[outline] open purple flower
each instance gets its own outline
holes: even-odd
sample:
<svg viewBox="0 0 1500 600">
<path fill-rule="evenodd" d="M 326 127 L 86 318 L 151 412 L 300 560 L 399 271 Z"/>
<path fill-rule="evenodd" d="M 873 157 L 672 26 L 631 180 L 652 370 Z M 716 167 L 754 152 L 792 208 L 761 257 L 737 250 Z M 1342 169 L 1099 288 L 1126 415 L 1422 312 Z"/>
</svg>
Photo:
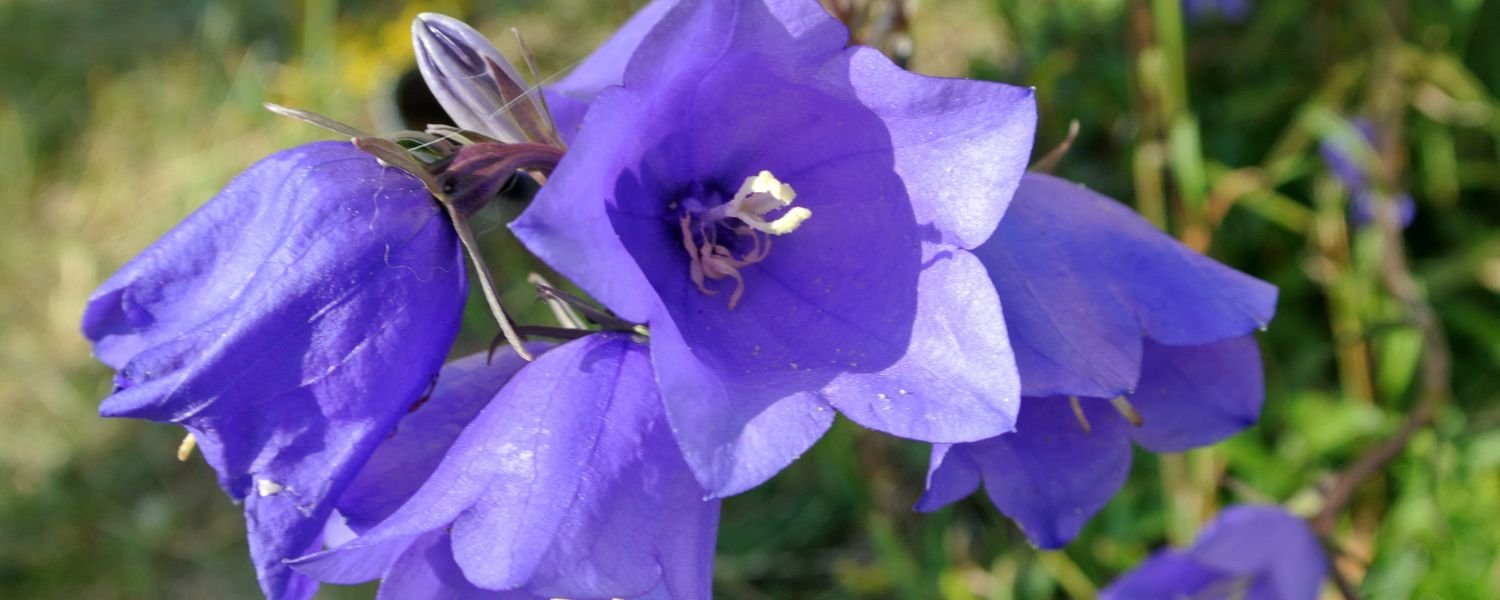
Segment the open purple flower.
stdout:
<svg viewBox="0 0 1500 600">
<path fill-rule="evenodd" d="M 193 215 L 121 269 L 90 298 L 82 326 L 100 360 L 117 369 L 114 392 L 101 406 L 102 415 L 181 424 L 190 431 L 230 497 L 244 503 L 251 550 L 265 595 L 275 598 L 309 597 L 315 584 L 290 572 L 281 561 L 319 548 L 322 527 L 344 487 L 398 419 L 427 390 L 457 331 L 466 289 L 464 266 L 452 224 L 417 179 L 377 161 L 347 142 L 320 142 L 281 152 L 253 165 Z"/>
<path fill-rule="evenodd" d="M 719 502 L 705 500 L 668 427 L 646 348 L 624 333 L 594 334 L 548 351 L 496 389 L 514 366 L 485 367 L 481 356 L 447 367 L 431 400 L 400 425 L 396 434 L 371 461 L 338 505 L 360 536 L 336 548 L 294 561 L 295 568 L 327 582 L 354 583 L 382 578 L 381 598 L 468 597 L 508 590 L 501 598 L 633 598 L 649 594 L 675 598 L 708 598 Z"/>
<path fill-rule="evenodd" d="M 846 48 L 847 30 L 812 0 L 679 2 L 644 37 L 625 70 L 622 87 L 607 88 L 592 102 L 569 151 L 533 204 L 511 227 L 526 246 L 625 319 L 650 325 L 652 361 L 673 433 L 694 473 L 714 497 L 736 493 L 764 481 L 806 450 L 831 424 L 835 409 L 865 426 L 909 438 L 938 442 L 975 441 L 1011 430 L 1020 392 L 993 283 L 969 250 L 992 233 L 1025 166 L 1035 124 L 1031 90 L 989 83 L 923 77 L 902 71 L 873 49 Z"/>
<path fill-rule="evenodd" d="M 1065 545 L 1123 484 L 1130 467 L 1132 441 L 1154 452 L 1176 452 L 1214 443 L 1254 423 L 1264 394 L 1259 353 L 1251 333 L 1271 320 L 1276 293 L 1272 286 L 1223 266 L 1184 247 L 1117 202 L 1072 183 L 1047 175 L 1027 174 L 995 236 L 975 250 L 1006 303 L 1005 318 L 1020 369 L 1024 397 L 1016 431 L 976 443 L 936 446 L 920 511 L 934 510 L 974 492 L 983 482 L 990 499 L 1040 547 L 1053 548 Z"/>
<path fill-rule="evenodd" d="M 1191 548 L 1184 550 L 1165 550 L 1154 555 L 1138 568 L 1123 576 L 1101 592 L 1100 600 L 1127 600 L 1169 598 L 1272 600 L 1315 600 L 1329 568 L 1324 553 L 1306 522 L 1274 506 L 1239 506 L 1226 509 L 1206 528 Z"/>
</svg>

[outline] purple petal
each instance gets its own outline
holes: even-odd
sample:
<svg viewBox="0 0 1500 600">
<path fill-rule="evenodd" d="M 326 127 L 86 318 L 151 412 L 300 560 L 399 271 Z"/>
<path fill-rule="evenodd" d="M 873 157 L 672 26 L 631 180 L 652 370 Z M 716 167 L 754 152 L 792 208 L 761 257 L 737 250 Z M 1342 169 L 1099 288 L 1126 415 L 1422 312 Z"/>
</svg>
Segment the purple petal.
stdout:
<svg viewBox="0 0 1500 600">
<path fill-rule="evenodd" d="M 436 386 L 422 403 L 401 419 L 395 430 L 376 450 L 339 499 L 337 506 L 353 530 L 364 531 L 388 517 L 414 494 L 434 471 L 462 431 L 526 362 L 515 353 L 503 352 L 496 355 L 492 362 L 486 353 L 479 353 L 448 363 L 439 374 Z M 544 353 L 548 346 L 528 343 L 528 347 L 536 356 Z"/>
<path fill-rule="evenodd" d="M 1223 594 L 1198 596 L 1199 592 L 1231 578 L 1230 574 L 1211 569 L 1178 551 L 1165 551 L 1153 556 L 1139 567 L 1101 591 L 1099 598 L 1103 600 L 1136 600 L 1178 598 L 1182 597 L 1211 599 L 1230 598 L 1228 586 L 1222 590 Z M 1246 599 L 1259 597 L 1242 596 Z"/>
<path fill-rule="evenodd" d="M 955 446 L 947 444 L 935 444 L 931 452 L 929 469 L 924 493 L 915 506 L 915 510 L 923 512 L 932 512 L 975 493 L 982 482 L 982 475 L 979 469 L 963 450 L 955 451 Z"/>
<path fill-rule="evenodd" d="M 554 84 L 547 86 L 547 102 L 556 126 L 565 139 L 571 142 L 589 106 L 603 89 L 622 84 L 627 64 L 644 38 L 670 9 L 676 5 L 677 0 L 653 0 L 639 10 L 604 43 Z"/>
<path fill-rule="evenodd" d="M 1319 143 L 1319 152 L 1332 173 L 1346 186 L 1354 190 L 1363 190 L 1368 187 L 1369 179 L 1366 167 L 1353 152 L 1354 149 L 1342 146 L 1329 139 L 1325 139 Z M 1354 118 L 1348 122 L 1359 133 L 1369 152 L 1376 152 L 1378 148 L 1374 124 L 1365 118 Z"/>
<path fill-rule="evenodd" d="M 1135 388 L 1140 361 L 1142 334 L 1162 344 L 1188 346 L 1241 336 L 1268 323 L 1274 311 L 1275 288 L 1199 255 L 1157 230 L 1126 207 L 1075 184 L 1047 175 L 1027 174 L 1006 217 L 992 238 L 974 252 L 987 267 L 1005 304 L 1006 323 L 1015 348 L 1025 396 L 1072 395 L 1107 398 Z"/>
<path fill-rule="evenodd" d="M 1318 542 L 1304 521 L 1273 506 L 1239 506 L 1224 510 L 1204 531 L 1191 549 L 1184 551 L 1165 551 L 1154 556 L 1139 568 L 1125 575 L 1100 593 L 1103 600 L 1129 600 L 1137 598 L 1196 597 L 1239 597 L 1272 600 L 1313 600 L 1317 598 L 1328 567 L 1326 558 Z"/>
<path fill-rule="evenodd" d="M 102 360 L 118 368 L 115 393 L 103 403 L 100 413 L 182 424 L 194 432 L 206 459 L 219 473 L 221 486 L 235 499 L 245 499 L 252 552 L 268 597 L 302 597 L 312 592 L 308 581 L 295 582 L 280 561 L 316 547 L 334 500 L 391 426 L 429 385 L 455 335 L 465 294 L 464 267 L 452 226 L 420 182 L 344 142 L 324 142 L 280 152 L 250 168 L 195 214 L 120 270 L 90 300 L 82 326 Z"/>
<path fill-rule="evenodd" d="M 943 234 L 945 243 L 972 249 L 990 238 L 1015 193 L 1030 157 L 1036 122 L 1033 89 L 970 80 L 933 78 L 902 70 L 873 48 L 857 48 L 848 55 L 848 77 L 860 102 L 875 112 L 887 128 L 895 159 L 895 169 L 905 183 L 919 222 L 935 225 Z"/>
<path fill-rule="evenodd" d="M 417 538 L 383 575 L 376 600 L 441 599 L 449 600 L 538 600 L 538 596 L 518 591 L 492 591 L 475 586 L 466 579 L 453 557 L 449 535 L 443 531 L 435 531 Z"/>
<path fill-rule="evenodd" d="M 876 373 L 851 372 L 839 375 L 823 391 L 833 406 L 858 424 L 905 438 L 933 442 L 977 441 L 1012 430 L 1020 405 L 1020 387 L 995 290 L 979 261 L 966 251 L 954 249 L 929 259 L 929 265 L 922 271 L 911 345 L 899 361 Z"/>
<path fill-rule="evenodd" d="M 1090 429 L 1086 431 L 1066 398 L 1028 398 L 1024 399 L 1016 431 L 980 442 L 955 445 L 943 460 L 934 462 L 937 470 L 929 475 L 929 481 L 960 489 L 969 466 L 953 455 L 960 453 L 982 472 L 986 493 L 998 509 L 1017 523 L 1032 542 L 1045 550 L 1061 547 L 1078 534 L 1085 522 L 1121 488 L 1130 468 L 1131 448 L 1125 421 L 1104 401 L 1084 399 L 1079 402 Z M 951 491 L 939 488 L 923 499 L 922 509 L 933 510 L 954 498 Z M 948 468 L 961 471 L 955 474 L 944 473 Z"/>
<path fill-rule="evenodd" d="M 662 584 L 687 586 L 700 592 L 707 589 L 711 564 L 703 559 L 705 548 L 712 549 L 719 504 L 702 500 L 703 492 L 682 460 L 665 421 L 645 348 L 622 334 L 600 334 L 557 347 L 520 371 L 464 430 L 429 480 L 392 516 L 347 545 L 296 561 L 296 568 L 322 579 L 349 582 L 377 577 L 404 552 L 430 531 L 451 531 L 451 554 L 468 582 L 487 589 L 520 589 L 543 596 L 621 597 L 642 594 Z"/>
<path fill-rule="evenodd" d="M 1234 573 L 1255 573 L 1266 578 L 1280 600 L 1315 600 L 1328 568 L 1325 553 L 1305 521 L 1275 506 L 1239 506 L 1224 510 L 1202 534 L 1188 554 L 1195 560 L 1211 568 Z"/>
<path fill-rule="evenodd" d="M 1128 398 L 1142 418 L 1142 425 L 1131 429 L 1131 435 L 1137 443 L 1154 452 L 1180 452 L 1218 442 L 1250 426 L 1257 420 L 1264 397 L 1263 373 L 1258 347 L 1253 336 L 1244 336 L 1201 346 L 1173 347 L 1147 342 L 1139 389 Z"/>
</svg>

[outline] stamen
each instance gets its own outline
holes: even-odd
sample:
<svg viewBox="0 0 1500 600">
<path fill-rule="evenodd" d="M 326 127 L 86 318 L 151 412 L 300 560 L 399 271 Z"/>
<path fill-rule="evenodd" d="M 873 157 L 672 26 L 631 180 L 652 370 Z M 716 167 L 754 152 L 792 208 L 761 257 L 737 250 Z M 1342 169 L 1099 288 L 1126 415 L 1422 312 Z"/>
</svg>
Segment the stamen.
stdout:
<svg viewBox="0 0 1500 600">
<path fill-rule="evenodd" d="M 1077 396 L 1069 396 L 1070 405 L 1076 419 L 1079 423 L 1085 433 L 1092 433 L 1091 425 L 1084 412 L 1079 399 Z"/>
<path fill-rule="evenodd" d="M 1130 402 L 1123 396 L 1117 396 L 1111 400 L 1111 403 L 1120 414 L 1135 427 L 1139 427 L 1143 425 L 1144 421 L 1140 414 Z"/>
<path fill-rule="evenodd" d="M 189 432 L 184 438 L 177 449 L 176 456 L 180 462 L 186 462 L 191 456 L 197 445 L 196 436 Z"/>
</svg>

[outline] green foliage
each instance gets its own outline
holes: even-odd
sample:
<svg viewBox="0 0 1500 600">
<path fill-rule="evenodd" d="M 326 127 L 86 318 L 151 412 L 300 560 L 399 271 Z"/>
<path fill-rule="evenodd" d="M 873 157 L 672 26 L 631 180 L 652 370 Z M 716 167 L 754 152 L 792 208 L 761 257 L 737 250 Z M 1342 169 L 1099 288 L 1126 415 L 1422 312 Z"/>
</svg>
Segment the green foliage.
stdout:
<svg viewBox="0 0 1500 600">
<path fill-rule="evenodd" d="M 1417 281 L 1449 337 L 1453 394 L 1436 419 L 1381 475 L 1362 486 L 1337 528 L 1344 572 L 1371 598 L 1476 598 L 1500 596 L 1500 0 L 1438 2 L 1258 0 L 1248 22 L 1183 21 L 1177 0 L 937 0 L 922 3 L 913 23 L 915 69 L 1037 86 L 1041 113 L 1037 156 L 1060 143 L 1075 118 L 1081 131 L 1057 172 L 1126 201 L 1182 240 L 1281 288 L 1279 315 L 1263 336 L 1269 390 L 1261 424 L 1215 448 L 1165 458 L 1139 452 L 1128 485 L 1064 553 L 1038 553 L 979 496 L 929 516 L 912 514 L 927 462 L 924 449 L 839 424 L 810 454 L 772 482 L 726 503 L 717 576 L 721 598 L 1084 598 L 1166 542 L 1184 543 L 1217 508 L 1230 502 L 1279 501 L 1309 515 L 1321 504 L 1319 486 L 1400 426 L 1422 386 L 1423 340 L 1381 280 L 1387 241 L 1348 219 L 1348 197 L 1316 154 L 1320 140 L 1346 147 L 1387 173 L 1381 192 L 1410 191 L 1419 215 L 1403 236 Z M 96 419 L 92 411 L 110 383 L 75 332 L 84 297 L 106 276 L 258 157 L 321 133 L 260 110 L 262 100 L 298 106 L 372 128 L 384 128 L 382 94 L 407 60 L 405 9 L 395 2 L 242 3 L 217 0 L 51 2 L 15 0 L 0 6 L 0 211 L 0 280 L 9 294 L 0 314 L 0 598 L 256 597 L 237 510 L 221 497 L 206 466 L 172 458 L 179 434 L 167 427 Z M 578 1 L 474 3 L 457 0 L 423 9 L 477 9 L 487 32 L 520 27 L 548 70 L 580 58 L 630 11 Z M 504 204 L 479 225 L 509 307 L 545 315 L 518 274 L 537 269 L 497 225 L 518 207 Z M 1395 137 L 1384 148 L 1368 148 L 1346 123 L 1365 116 Z M 462 345 L 482 348 L 492 333 L 475 298 Z M 368 588 L 328 594 L 368 598 Z"/>
</svg>

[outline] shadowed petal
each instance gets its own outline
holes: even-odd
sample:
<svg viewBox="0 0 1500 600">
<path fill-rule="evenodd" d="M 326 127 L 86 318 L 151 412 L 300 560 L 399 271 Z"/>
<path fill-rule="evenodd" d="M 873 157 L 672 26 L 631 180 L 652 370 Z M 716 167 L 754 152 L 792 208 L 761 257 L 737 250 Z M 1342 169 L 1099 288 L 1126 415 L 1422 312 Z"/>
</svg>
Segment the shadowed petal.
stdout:
<svg viewBox="0 0 1500 600">
<path fill-rule="evenodd" d="M 1085 398 L 1079 403 L 1091 430 L 1086 431 L 1066 398 L 1025 398 L 1016 431 L 977 443 L 959 444 L 947 450 L 947 458 L 933 461 L 937 471 L 929 474 L 930 481 L 961 490 L 969 465 L 955 457 L 959 452 L 982 473 L 987 495 L 999 510 L 1015 521 L 1034 544 L 1043 549 L 1060 548 L 1077 535 L 1086 521 L 1105 504 L 1122 485 L 1130 469 L 1131 451 L 1126 422 L 1105 402 Z M 945 488 L 923 498 L 922 509 L 933 510 L 954 496 Z M 954 475 L 941 472 L 948 469 L 958 469 Z"/>
<path fill-rule="evenodd" d="M 975 493 L 982 482 L 982 476 L 977 465 L 970 460 L 964 450 L 954 451 L 955 446 L 947 444 L 935 444 L 932 449 L 925 491 L 913 509 L 922 512 L 932 512 Z"/>
<path fill-rule="evenodd" d="M 1142 418 L 1142 425 L 1131 429 L 1133 439 L 1147 449 L 1156 452 L 1179 452 L 1216 443 L 1252 425 L 1258 417 L 1264 396 L 1263 372 L 1258 347 L 1252 335 L 1199 346 L 1175 347 L 1147 342 L 1139 388 L 1129 399 Z"/>
<path fill-rule="evenodd" d="M 1026 396 L 1073 395 L 1107 398 L 1136 388 L 1143 336 L 1167 345 L 1197 345 L 1244 335 L 1268 323 L 1274 311 L 1276 288 L 1199 255 L 1162 233 L 1121 204 L 1075 184 L 1047 175 L 1026 174 L 1008 213 L 993 237 L 974 252 L 988 268 L 1006 308 L 1006 317 Z"/>
</svg>

